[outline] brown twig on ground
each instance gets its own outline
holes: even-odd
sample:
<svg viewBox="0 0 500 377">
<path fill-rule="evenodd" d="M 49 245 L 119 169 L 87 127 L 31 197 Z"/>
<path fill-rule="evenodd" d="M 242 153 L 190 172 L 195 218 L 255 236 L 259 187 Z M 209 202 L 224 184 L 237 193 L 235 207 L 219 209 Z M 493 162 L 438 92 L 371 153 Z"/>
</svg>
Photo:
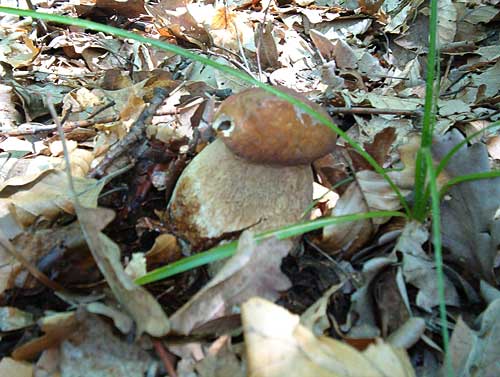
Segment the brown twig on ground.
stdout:
<svg viewBox="0 0 500 377">
<path fill-rule="evenodd" d="M 111 100 L 111 101 L 101 106 L 96 108 L 88 117 L 88 119 L 91 119 L 98 115 L 100 113 L 116 104 L 114 100 Z"/>
<path fill-rule="evenodd" d="M 359 107 L 354 107 L 350 108 L 344 107 L 336 107 L 332 109 L 329 109 L 329 113 L 337 114 L 341 113 L 348 114 L 364 114 L 368 115 L 373 114 L 389 114 L 396 115 L 417 116 L 420 114 L 420 110 L 408 110 L 386 109 L 369 108 Z"/>
<path fill-rule="evenodd" d="M 3 132 L 0 129 L 0 135 L 13 136 L 21 136 L 34 135 L 38 133 L 49 132 L 53 132 L 57 130 L 57 124 L 51 124 L 47 125 L 35 122 L 20 124 L 17 129 Z M 110 116 L 91 120 L 90 119 L 78 121 L 66 122 L 63 128 L 63 132 L 68 132 L 72 131 L 77 128 L 81 128 L 88 127 L 101 123 L 103 124 L 113 122 L 119 120 L 119 116 L 117 115 Z"/>
<path fill-rule="evenodd" d="M 68 292 L 65 288 L 58 283 L 50 279 L 46 274 L 41 271 L 32 263 L 21 254 L 16 249 L 7 238 L 6 239 L 0 231 L 0 250 L 3 250 L 5 253 L 10 255 L 18 261 L 19 261 L 24 268 L 34 277 L 41 283 L 47 287 L 57 292 Z"/>
<path fill-rule="evenodd" d="M 160 340 L 155 339 L 154 338 L 153 343 L 156 353 L 162 362 L 169 376 L 173 377 L 177 377 L 177 375 L 173 364 L 173 360 L 172 360 L 174 356 L 167 351 Z"/>
<path fill-rule="evenodd" d="M 155 88 L 153 96 L 149 106 L 144 109 L 132 127 L 128 135 L 122 140 L 110 149 L 101 163 L 89 172 L 88 176 L 94 178 L 99 178 L 105 175 L 106 171 L 117 158 L 129 152 L 132 145 L 142 140 L 146 128 L 157 111 L 169 93 L 166 89 L 160 88 Z"/>
</svg>

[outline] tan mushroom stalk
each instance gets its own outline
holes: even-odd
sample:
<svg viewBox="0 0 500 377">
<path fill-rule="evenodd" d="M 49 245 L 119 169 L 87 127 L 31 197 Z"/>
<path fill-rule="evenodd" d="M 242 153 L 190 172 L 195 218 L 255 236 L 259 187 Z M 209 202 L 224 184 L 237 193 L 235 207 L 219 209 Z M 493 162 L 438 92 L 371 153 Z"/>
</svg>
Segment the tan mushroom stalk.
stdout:
<svg viewBox="0 0 500 377">
<path fill-rule="evenodd" d="M 168 207 L 170 216 L 178 234 L 189 242 L 193 249 L 203 248 L 206 240 L 221 238 L 226 234 L 250 228 L 257 232 L 276 228 L 299 221 L 311 202 L 313 178 L 310 163 L 331 151 L 335 147 L 336 136 L 331 130 L 295 106 L 261 89 L 255 88 L 240 92 L 224 101 L 215 116 L 213 127 L 217 132 L 219 138 L 197 155 L 180 176 Z M 290 94 L 304 101 L 317 111 L 328 116 L 324 109 L 293 91 L 285 90 Z"/>
</svg>

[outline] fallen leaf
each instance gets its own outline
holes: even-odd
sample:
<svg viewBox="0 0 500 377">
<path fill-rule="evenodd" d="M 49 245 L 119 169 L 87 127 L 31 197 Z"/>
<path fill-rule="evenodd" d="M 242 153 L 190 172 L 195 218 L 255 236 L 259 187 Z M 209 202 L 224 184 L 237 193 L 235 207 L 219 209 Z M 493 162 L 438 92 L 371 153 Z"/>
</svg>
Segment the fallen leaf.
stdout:
<svg viewBox="0 0 500 377">
<path fill-rule="evenodd" d="M 356 173 L 356 180 L 350 184 L 346 191 L 341 196 L 332 212 L 332 216 L 337 216 L 356 213 L 361 213 L 369 211 L 394 210 L 401 208 L 401 204 L 398 197 L 387 181 L 382 176 L 372 171 L 367 170 Z M 350 256 L 370 239 L 379 226 L 389 220 L 386 218 L 361 220 L 328 226 L 323 229 L 322 245 L 330 252 L 334 252 L 340 249 L 347 250 L 347 259 Z M 403 196 L 408 194 L 410 190 L 401 190 Z"/>
<path fill-rule="evenodd" d="M 110 239 L 100 231 L 114 218 L 114 213 L 110 210 L 77 206 L 76 211 L 85 238 L 95 260 L 117 300 L 134 319 L 137 326 L 137 337 L 144 331 L 153 336 L 162 336 L 169 332 L 169 322 L 162 308 L 152 295 L 144 288 L 136 285 L 124 271 L 120 259 L 120 248 Z"/>
<path fill-rule="evenodd" d="M 89 377 L 143 377 L 148 369 L 152 362 L 151 356 L 136 343 L 130 343 L 114 335 L 110 326 L 95 315 L 87 314 L 80 325 L 79 331 L 74 333 L 60 345 L 61 360 L 59 369 L 62 377 L 81 377 L 82 373 Z"/>
<path fill-rule="evenodd" d="M 291 285 L 289 280 L 280 270 L 281 261 L 289 252 L 294 244 L 289 240 L 283 240 L 271 239 L 263 241 L 257 245 L 251 232 L 244 232 L 240 238 L 236 254 L 228 261 L 224 265 L 212 280 L 204 287 L 187 303 L 170 317 L 172 330 L 177 333 L 187 335 L 196 327 L 200 326 L 209 321 L 232 313 L 233 306 L 240 304 L 249 298 L 258 295 L 273 300 L 279 297 L 278 292 L 288 289 Z"/>
<path fill-rule="evenodd" d="M 13 358 L 5 357 L 0 360 L 0 375 L 4 376 L 15 377 L 33 377 L 33 366 L 30 364 L 25 362 L 13 360 Z"/>
<path fill-rule="evenodd" d="M 299 316 L 291 314 L 287 310 L 261 298 L 256 297 L 249 300 L 242 305 L 242 317 L 248 365 L 248 376 L 257 377 L 294 376 L 340 377 L 346 376 L 367 377 L 390 376 L 394 377 L 415 375 L 413 369 L 406 353 L 380 341 L 361 352 L 342 342 L 326 337 L 315 337 L 312 332 L 300 324 Z"/>
<path fill-rule="evenodd" d="M 500 365 L 498 362 L 498 351 L 500 348 L 500 321 L 498 321 L 500 314 L 500 298 L 489 304 L 487 309 L 482 313 L 480 331 L 472 331 L 463 321 L 458 321 L 457 325 L 452 335 L 450 343 L 450 352 L 456 376 L 465 377 L 471 376 L 490 377 L 494 377 L 500 375 Z"/>
<path fill-rule="evenodd" d="M 482 278 L 492 284 L 495 280 L 493 273 L 494 262 L 500 242 L 500 220 L 494 218 L 495 213 L 500 206 L 500 178 L 494 178 L 464 182 L 454 186 L 447 192 L 447 197 L 441 202 L 441 221 L 443 244 L 451 253 L 450 257 L 453 262 L 458 264 L 478 278 Z M 447 176 L 451 178 L 466 174 L 490 171 L 487 149 L 483 143 L 477 143 L 470 146 L 464 145 L 453 157 L 445 170 Z M 434 143 L 433 148 L 433 154 L 438 162 L 450 150 L 465 138 L 456 130 L 452 130 Z"/>
<path fill-rule="evenodd" d="M 401 252 L 403 255 L 402 269 L 406 282 L 412 285 L 418 289 L 416 300 L 417 305 L 428 312 L 432 312 L 432 308 L 439 305 L 440 299 L 438 292 L 438 288 L 436 267 L 433 258 L 427 255 L 422 248 L 423 243 L 427 241 L 429 234 L 425 227 L 420 223 L 412 221 L 406 224 L 405 227 L 394 248 L 394 252 Z M 444 275 L 445 303 L 452 306 L 460 306 L 459 298 L 456 289 L 446 275 Z"/>
</svg>

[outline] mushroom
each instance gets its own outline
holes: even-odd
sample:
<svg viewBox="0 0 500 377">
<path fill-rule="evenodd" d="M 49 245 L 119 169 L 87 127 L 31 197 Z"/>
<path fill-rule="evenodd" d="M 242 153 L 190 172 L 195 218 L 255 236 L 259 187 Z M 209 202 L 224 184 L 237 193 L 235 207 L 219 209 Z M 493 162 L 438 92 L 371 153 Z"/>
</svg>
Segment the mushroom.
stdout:
<svg viewBox="0 0 500 377">
<path fill-rule="evenodd" d="M 193 251 L 205 246 L 206 241 L 221 239 L 225 235 L 251 228 L 257 232 L 276 228 L 299 221 L 308 207 L 312 199 L 313 176 L 310 164 L 316 159 L 332 151 L 336 142 L 336 135 L 327 127 L 296 106 L 259 88 L 251 88 L 234 95 L 223 101 L 214 117 L 213 127 L 218 135 L 218 139 L 203 149 L 184 170 L 177 183 L 168 206 L 169 215 L 178 235 L 189 242 Z M 328 118 L 327 111 L 289 88 L 283 90 L 301 100 Z"/>
</svg>

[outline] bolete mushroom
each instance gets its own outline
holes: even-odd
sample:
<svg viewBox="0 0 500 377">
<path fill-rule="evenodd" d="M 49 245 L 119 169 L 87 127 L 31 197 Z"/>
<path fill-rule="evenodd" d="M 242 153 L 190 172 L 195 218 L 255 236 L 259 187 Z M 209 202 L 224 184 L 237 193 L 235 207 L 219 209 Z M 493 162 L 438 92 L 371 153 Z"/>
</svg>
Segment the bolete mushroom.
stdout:
<svg viewBox="0 0 500 377">
<path fill-rule="evenodd" d="M 207 240 L 220 238 L 227 234 L 250 228 L 257 232 L 276 228 L 299 221 L 312 200 L 313 175 L 310 165 L 314 160 L 330 152 L 335 147 L 336 135 L 330 129 L 294 105 L 259 88 L 252 88 L 241 92 L 223 101 L 215 115 L 213 126 L 219 138 L 200 152 L 185 169 L 178 180 L 168 207 L 170 218 L 180 236 L 189 242 L 194 250 L 204 246 Z M 286 92 L 303 101 L 320 113 L 328 117 L 327 111 L 288 88 Z"/>
</svg>

